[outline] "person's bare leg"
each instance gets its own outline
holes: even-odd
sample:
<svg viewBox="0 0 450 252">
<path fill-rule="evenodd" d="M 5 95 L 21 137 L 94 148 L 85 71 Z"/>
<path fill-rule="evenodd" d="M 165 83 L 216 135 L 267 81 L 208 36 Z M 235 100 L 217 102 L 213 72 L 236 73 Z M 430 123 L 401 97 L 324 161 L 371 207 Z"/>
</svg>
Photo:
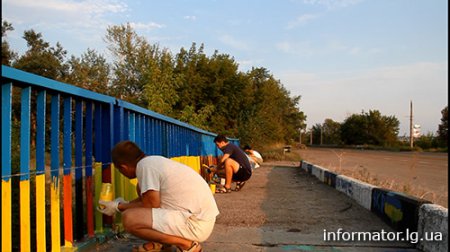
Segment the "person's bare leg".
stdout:
<svg viewBox="0 0 450 252">
<path fill-rule="evenodd" d="M 230 158 L 229 158 L 225 160 L 224 168 L 225 166 L 225 177 L 226 181 L 224 186 L 227 188 L 231 188 L 232 181 L 232 177 L 234 173 L 236 173 L 239 169 L 239 163 L 238 163 L 234 160 Z"/>
<path fill-rule="evenodd" d="M 126 231 L 138 237 L 148 241 L 151 241 L 178 246 L 183 249 L 188 249 L 192 246 L 192 241 L 181 237 L 165 234 L 153 229 L 152 226 L 153 222 L 152 215 L 152 208 L 133 208 L 127 210 L 122 213 L 122 220 L 124 228 Z"/>
</svg>

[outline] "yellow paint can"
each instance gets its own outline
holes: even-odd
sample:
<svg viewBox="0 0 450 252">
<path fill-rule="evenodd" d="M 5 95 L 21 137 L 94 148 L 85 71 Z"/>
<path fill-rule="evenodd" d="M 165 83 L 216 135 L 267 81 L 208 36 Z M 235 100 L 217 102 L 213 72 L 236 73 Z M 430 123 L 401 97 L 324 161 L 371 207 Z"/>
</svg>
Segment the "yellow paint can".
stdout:
<svg viewBox="0 0 450 252">
<path fill-rule="evenodd" d="M 100 196 L 100 200 L 105 201 L 112 201 L 113 199 L 113 193 L 112 184 L 110 183 L 102 183 L 102 187 Z M 106 208 L 105 207 L 104 205 L 99 204 L 99 208 L 102 209 Z"/>
<path fill-rule="evenodd" d="M 209 184 L 212 194 L 215 194 L 216 188 L 216 184 L 212 183 L 213 184 Z"/>
</svg>

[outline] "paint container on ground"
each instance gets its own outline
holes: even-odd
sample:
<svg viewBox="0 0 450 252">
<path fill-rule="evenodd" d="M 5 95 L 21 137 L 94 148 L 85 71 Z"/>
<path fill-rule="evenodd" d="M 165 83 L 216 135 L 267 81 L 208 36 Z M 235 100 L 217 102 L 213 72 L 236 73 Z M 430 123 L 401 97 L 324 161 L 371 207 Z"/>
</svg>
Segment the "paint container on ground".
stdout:
<svg viewBox="0 0 450 252">
<path fill-rule="evenodd" d="M 212 194 L 215 194 L 216 188 L 216 184 L 212 183 L 210 184 L 209 184 Z"/>
</svg>

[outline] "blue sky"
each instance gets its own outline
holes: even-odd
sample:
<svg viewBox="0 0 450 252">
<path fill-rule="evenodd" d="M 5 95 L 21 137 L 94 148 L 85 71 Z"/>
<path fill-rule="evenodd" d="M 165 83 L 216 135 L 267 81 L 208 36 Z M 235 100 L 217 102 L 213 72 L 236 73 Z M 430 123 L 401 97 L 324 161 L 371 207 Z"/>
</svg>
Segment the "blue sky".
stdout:
<svg viewBox="0 0 450 252">
<path fill-rule="evenodd" d="M 107 55 L 106 44 L 103 39 L 108 26 L 130 23 L 139 35 L 146 37 L 148 41 L 169 49 L 175 54 L 181 47 L 189 48 L 193 42 L 205 44 L 205 52 L 210 56 L 215 50 L 231 55 L 238 62 L 241 71 L 247 71 L 253 67 L 266 67 L 292 94 L 301 96 L 299 107 L 307 116 L 307 128 L 324 121 L 327 117 L 340 122 L 352 114 L 370 110 L 378 110 L 384 115 L 394 115 L 400 120 L 400 135 L 409 134 L 409 102 L 413 100 L 414 112 L 414 123 L 421 125 L 423 133 L 436 132 L 441 116 L 441 111 L 448 103 L 448 0 L 208 0 L 137 0 L 133 1 L 115 0 L 2 0 L 2 18 L 13 24 L 15 31 L 8 33 L 8 41 L 13 49 L 21 53 L 26 50 L 26 42 L 21 38 L 25 30 L 34 29 L 54 46 L 58 40 L 70 55 L 79 56 L 89 48 Z"/>
</svg>

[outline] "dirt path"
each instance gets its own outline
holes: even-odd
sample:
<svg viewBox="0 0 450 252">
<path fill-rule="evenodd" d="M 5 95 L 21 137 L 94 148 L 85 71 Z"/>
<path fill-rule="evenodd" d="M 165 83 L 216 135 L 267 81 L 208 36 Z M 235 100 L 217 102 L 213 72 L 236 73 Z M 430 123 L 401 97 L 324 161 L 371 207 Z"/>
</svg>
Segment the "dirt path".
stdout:
<svg viewBox="0 0 450 252">
<path fill-rule="evenodd" d="M 331 170 L 342 171 L 347 175 L 363 180 L 368 177 L 373 180 L 376 180 L 386 187 L 392 186 L 394 190 L 400 190 L 418 197 L 424 196 L 424 198 L 448 208 L 448 153 L 402 152 L 373 151 L 365 150 L 336 149 L 324 148 L 309 148 L 305 150 L 298 150 L 302 158 L 307 161 Z"/>
</svg>

